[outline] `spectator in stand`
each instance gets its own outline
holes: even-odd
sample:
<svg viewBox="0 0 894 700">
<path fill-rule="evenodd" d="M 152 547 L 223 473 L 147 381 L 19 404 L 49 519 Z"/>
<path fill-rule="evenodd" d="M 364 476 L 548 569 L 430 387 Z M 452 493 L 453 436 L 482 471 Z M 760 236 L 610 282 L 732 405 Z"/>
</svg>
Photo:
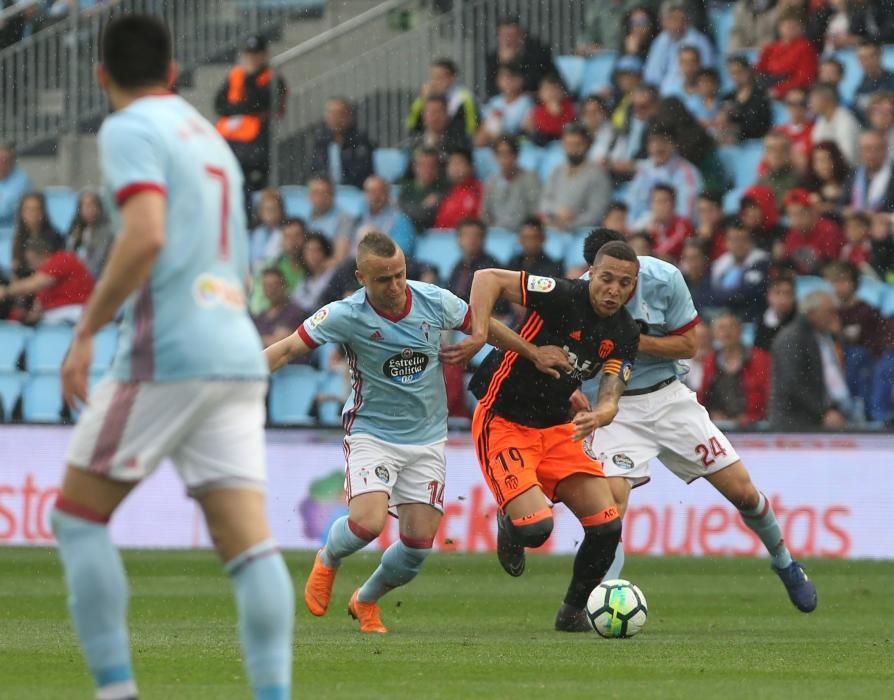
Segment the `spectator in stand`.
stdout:
<svg viewBox="0 0 894 700">
<path fill-rule="evenodd" d="M 354 222 L 351 217 L 336 206 L 335 201 L 335 188 L 331 179 L 326 176 L 315 176 L 308 182 L 308 196 L 311 206 L 311 215 L 307 225 L 309 230 L 322 233 L 334 246 L 340 239 L 352 240 L 354 230 Z"/>
<path fill-rule="evenodd" d="M 812 149 L 804 182 L 804 188 L 810 193 L 811 201 L 821 215 L 838 218 L 838 213 L 846 197 L 848 180 L 850 172 L 846 162 L 838 146 L 832 141 L 824 141 L 816 144 Z"/>
<path fill-rule="evenodd" d="M 848 262 L 856 266 L 861 273 L 876 277 L 875 273 L 869 262 L 872 249 L 870 234 L 872 223 L 870 215 L 863 211 L 851 211 L 844 216 L 844 229 L 845 243 L 841 251 L 839 260 Z"/>
<path fill-rule="evenodd" d="M 257 214 L 258 221 L 250 236 L 250 260 L 252 269 L 257 270 L 264 266 L 267 260 L 277 256 L 282 248 L 282 227 L 285 216 L 283 199 L 279 190 L 275 188 L 270 188 L 262 191 L 258 199 Z"/>
<path fill-rule="evenodd" d="M 16 153 L 12 145 L 0 143 L 0 227 L 11 227 L 14 223 L 17 210 L 22 197 L 32 189 L 31 181 L 26 172 L 16 164 Z"/>
<path fill-rule="evenodd" d="M 40 2 L 35 2 L 25 7 L 5 22 L 0 21 L 0 50 L 19 42 L 29 40 L 37 32 L 49 25 L 51 19 L 45 14 L 46 3 Z M 19 0 L 5 0 L 2 10 L 15 4 Z M 15 89 L 15 84 L 11 87 Z"/>
<path fill-rule="evenodd" d="M 33 324 L 43 321 L 50 323 L 77 323 L 94 286 L 94 280 L 87 268 L 77 255 L 54 246 L 46 239 L 34 236 L 25 243 L 24 255 L 28 269 L 34 271 L 29 275 L 15 280 L 7 286 L 0 287 L 0 301 L 6 298 L 35 296 L 35 300 L 23 318 L 26 323 Z"/>
<path fill-rule="evenodd" d="M 579 36 L 576 51 L 577 55 L 588 57 L 602 51 L 615 50 L 624 43 L 627 27 L 625 23 L 629 14 L 643 5 L 643 0 L 597 0 L 584 3 L 583 14 L 584 18 L 583 33 Z M 648 14 L 643 10 L 646 20 L 648 20 Z"/>
<path fill-rule="evenodd" d="M 700 315 L 705 315 L 715 306 L 712 295 L 712 283 L 710 273 L 710 262 L 704 242 L 692 236 L 685 241 L 680 259 L 679 267 L 686 283 L 695 306 Z"/>
<path fill-rule="evenodd" d="M 76 212 L 67 237 L 66 246 L 68 250 L 77 254 L 85 264 L 94 279 L 98 279 L 104 267 L 114 240 L 114 232 L 99 195 L 95 190 L 85 189 L 79 193 Z"/>
<path fill-rule="evenodd" d="M 494 146 L 494 151 L 500 170 L 488 178 L 484 185 L 483 219 L 488 226 L 517 231 L 524 221 L 537 213 L 540 200 L 541 190 L 539 177 L 534 173 L 518 168 L 519 143 L 516 137 L 505 135 L 498 138 Z"/>
<path fill-rule="evenodd" d="M 530 93 L 536 92 L 544 75 L 551 73 L 559 74 L 553 60 L 551 49 L 537 39 L 526 34 L 517 16 L 505 16 L 498 21 L 497 30 L 497 48 L 487 54 L 485 63 L 486 75 L 486 93 L 489 98 L 496 95 L 499 90 L 497 84 L 497 73 L 500 65 L 509 63 L 518 64 L 524 77 L 524 91 Z"/>
<path fill-rule="evenodd" d="M 721 111 L 722 103 L 720 96 L 720 78 L 716 70 L 709 68 L 704 68 L 699 71 L 696 81 L 697 95 L 688 105 L 692 114 L 703 128 L 713 130 L 715 122 Z"/>
<path fill-rule="evenodd" d="M 868 112 L 872 95 L 879 92 L 894 92 L 894 73 L 883 67 L 882 62 L 882 45 L 876 40 L 862 40 L 857 51 L 857 57 L 862 69 L 862 79 L 855 93 L 855 110 L 863 123 L 868 122 Z"/>
<path fill-rule="evenodd" d="M 498 262 L 484 251 L 484 245 L 486 230 L 484 223 L 477 219 L 469 218 L 461 221 L 456 227 L 458 245 L 462 253 L 462 257 L 451 272 L 448 283 L 448 289 L 461 298 L 468 301 L 475 272 L 482 269 L 499 267 Z"/>
<path fill-rule="evenodd" d="M 764 138 L 764 146 L 766 170 L 758 180 L 758 184 L 767 186 L 773 191 L 777 205 L 781 206 L 788 191 L 798 186 L 801 181 L 801 176 L 793 164 L 791 154 L 791 144 L 785 136 L 777 132 L 773 132 Z"/>
<path fill-rule="evenodd" d="M 663 31 L 656 37 L 649 50 L 644 69 L 644 78 L 647 83 L 657 86 L 664 95 L 675 86 L 681 84 L 680 68 L 677 59 L 680 49 L 685 46 L 694 46 L 699 52 L 702 66 L 713 67 L 714 50 L 710 40 L 702 33 L 690 26 L 690 22 L 685 6 L 681 3 L 672 0 L 662 6 L 661 17 Z"/>
<path fill-rule="evenodd" d="M 634 225 L 646 212 L 645 208 L 649 205 L 652 191 L 657 184 L 664 184 L 671 186 L 676 194 L 676 214 L 691 221 L 694 217 L 696 198 L 703 188 L 702 176 L 695 166 L 678 155 L 673 133 L 668 130 L 660 128 L 652 128 L 648 137 L 648 148 L 649 158 L 637 163 L 636 174 L 631 182 L 626 194 L 626 200 L 630 210 L 629 221 Z"/>
<path fill-rule="evenodd" d="M 879 425 L 883 425 L 889 429 L 894 428 L 894 413 L 892 413 L 892 404 L 894 404 L 894 317 L 890 317 L 884 320 L 884 338 L 885 350 L 875 366 L 870 393 L 866 406 L 866 414 L 869 420 Z"/>
<path fill-rule="evenodd" d="M 844 66 L 838 59 L 833 56 L 826 56 L 820 61 L 817 78 L 817 83 L 829 85 L 835 88 L 836 93 L 841 103 L 845 103 L 842 91 L 842 83 L 844 76 Z"/>
<path fill-rule="evenodd" d="M 364 184 L 366 203 L 365 210 L 357 222 L 357 230 L 376 230 L 385 233 L 399 246 L 406 256 L 412 258 L 414 252 L 417 232 L 410 219 L 391 202 L 390 188 L 388 182 L 380 176 L 371 175 Z M 339 246 L 344 245 L 343 240 L 336 243 L 336 259 L 344 260 L 349 252 L 353 256 L 360 238 L 359 234 L 355 234 L 355 240 L 348 251 L 338 251 Z"/>
<path fill-rule="evenodd" d="M 464 134 L 470 138 L 476 134 L 478 127 L 478 109 L 474 98 L 470 91 L 459 82 L 459 70 L 457 64 L 450 58 L 439 58 L 430 64 L 430 80 L 422 85 L 419 95 L 411 106 L 406 123 L 408 132 L 422 132 L 425 127 L 424 110 L 427 98 L 433 94 L 443 95 L 446 99 L 449 122 L 448 129 L 455 133 Z"/>
<path fill-rule="evenodd" d="M 642 85 L 642 60 L 634 56 L 623 56 L 616 61 L 613 69 L 611 86 L 607 86 L 596 95 L 592 94 L 588 97 L 601 97 L 606 100 L 605 110 L 615 131 L 621 134 L 627 130 L 635 91 Z M 581 108 L 583 111 L 587 97 Z"/>
<path fill-rule="evenodd" d="M 442 176 L 438 151 L 430 147 L 421 147 L 414 152 L 412 170 L 413 176 L 407 179 L 401 187 L 398 198 L 398 206 L 410 219 L 417 231 L 424 231 L 433 227 L 437 212 L 448 189 L 446 178 Z"/>
<path fill-rule="evenodd" d="M 291 294 L 292 301 L 307 315 L 311 314 L 327 301 L 322 297 L 336 268 L 333 259 L 333 245 L 327 236 L 316 231 L 312 231 L 306 234 L 301 254 L 304 265 L 305 277 L 296 285 Z"/>
<path fill-rule="evenodd" d="M 731 310 L 725 310 L 713 319 L 711 327 L 714 344 L 717 349 L 708 355 L 704 365 L 702 386 L 698 394 L 699 401 L 704 405 L 714 423 L 731 428 L 745 428 L 766 419 L 769 397 L 769 384 L 771 373 L 771 356 L 760 348 L 747 348 L 742 341 L 742 322 Z"/>
<path fill-rule="evenodd" d="M 747 58 L 736 56 L 727 59 L 726 63 L 729 75 L 734 88 L 723 97 L 723 105 L 714 123 L 719 140 L 725 143 L 735 143 L 744 139 L 762 138 L 770 130 L 772 122 L 772 112 L 770 102 L 765 89 L 757 85 L 755 74 Z"/>
<path fill-rule="evenodd" d="M 745 49 L 756 48 L 765 44 L 768 38 L 775 35 L 781 3 L 776 0 L 737 0 L 735 4 L 732 27 L 728 36 L 727 51 L 731 53 L 737 53 Z"/>
<path fill-rule="evenodd" d="M 781 274 L 769 281 L 767 292 L 766 309 L 756 326 L 754 342 L 754 347 L 770 352 L 773 341 L 780 330 L 794 320 L 797 314 L 794 280 L 790 274 Z"/>
<path fill-rule="evenodd" d="M 621 25 L 623 34 L 622 40 L 616 47 L 619 54 L 619 61 L 625 58 L 634 58 L 642 62 L 646 60 L 652 44 L 660 31 L 656 17 L 655 11 L 660 2 L 651 2 L 648 7 L 644 2 L 636 2 L 634 8 L 629 11 Z M 596 4 L 608 4 L 597 0 Z"/>
<path fill-rule="evenodd" d="M 547 226 L 566 231 L 572 231 L 595 226 L 602 218 L 612 197 L 612 183 L 605 170 L 599 164 L 586 160 L 591 144 L 587 130 L 581 124 L 573 123 L 565 126 L 562 138 L 562 145 L 567 161 L 557 166 L 550 175 L 541 195 L 540 211 Z"/>
<path fill-rule="evenodd" d="M 838 259 L 843 243 L 842 232 L 836 223 L 825 217 L 820 217 L 806 190 L 798 188 L 790 191 L 785 200 L 786 213 L 790 224 L 790 229 L 784 241 L 784 253 L 788 262 L 798 274 L 817 275 L 826 263 Z"/>
<path fill-rule="evenodd" d="M 300 324 L 307 318 L 307 314 L 290 299 L 288 287 L 285 277 L 278 267 L 270 267 L 263 270 L 261 280 L 261 285 L 267 308 L 262 312 L 252 316 L 254 322 L 265 348 L 291 335 Z"/>
<path fill-rule="evenodd" d="M 775 197 L 772 191 L 768 187 L 761 185 L 756 185 L 747 189 L 740 201 L 739 218 L 752 235 L 752 239 L 758 247 L 769 252 L 773 250 L 774 246 L 781 243 L 786 231 L 780 224 L 780 214 L 775 202 Z"/>
<path fill-rule="evenodd" d="M 524 271 L 533 275 L 557 278 L 561 278 L 565 275 L 562 264 L 547 256 L 544 251 L 544 246 L 546 239 L 545 231 L 542 222 L 536 217 L 530 217 L 519 226 L 518 241 L 522 251 L 511 258 L 507 266 L 508 270 Z"/>
<path fill-rule="evenodd" d="M 563 126 L 576 120 L 576 112 L 574 102 L 568 95 L 562 80 L 556 75 L 548 74 L 542 79 L 538 93 L 538 102 L 523 120 L 523 129 L 528 135 L 533 143 L 542 147 L 561 138 Z"/>
<path fill-rule="evenodd" d="M 700 74 L 703 69 L 698 49 L 692 46 L 682 46 L 676 58 L 678 65 L 678 78 L 679 82 L 665 87 L 662 92 L 663 97 L 676 97 L 680 99 L 690 112 L 694 112 L 694 106 L 701 100 L 697 82 Z"/>
<path fill-rule="evenodd" d="M 691 390 L 697 393 L 701 388 L 704 373 L 704 364 L 709 354 L 713 352 L 712 337 L 707 323 L 699 323 L 694 327 L 696 346 L 695 355 L 690 359 L 686 359 L 679 361 L 686 373 L 679 379 Z"/>
<path fill-rule="evenodd" d="M 844 369 L 839 358 L 834 337 L 840 330 L 840 320 L 833 296 L 825 291 L 814 291 L 800 301 L 800 315 L 778 333 L 772 344 L 772 378 L 769 417 L 771 428 L 775 430 L 808 432 L 823 428 L 840 430 L 846 426 L 851 403 Z"/>
<path fill-rule="evenodd" d="M 608 105 L 604 98 L 598 95 L 590 95 L 581 102 L 580 115 L 580 122 L 587 131 L 592 144 L 588 153 L 588 159 L 605 167 L 608 163 L 610 154 L 615 138 L 615 131 L 612 124 Z"/>
<path fill-rule="evenodd" d="M 457 150 L 450 154 L 448 162 L 447 174 L 450 184 L 450 188 L 439 208 L 434 224 L 434 228 L 456 228 L 460 221 L 469 218 L 477 218 L 481 216 L 484 194 L 484 190 L 480 181 L 475 178 L 472 157 L 469 151 Z"/>
<path fill-rule="evenodd" d="M 442 95 L 429 95 L 425 100 L 423 111 L 423 130 L 412 137 L 409 148 L 412 153 L 421 148 L 427 148 L 434 149 L 438 153 L 442 170 L 445 169 L 449 153 L 457 149 L 470 148 L 472 143 L 465 133 L 450 129 L 450 122 L 447 99 Z"/>
<path fill-rule="evenodd" d="M 811 109 L 817 117 L 812 137 L 815 144 L 825 140 L 835 141 L 849 165 L 855 163 L 857 156 L 857 143 L 860 132 L 860 126 L 858 121 L 848 109 L 840 104 L 837 91 L 833 86 L 819 83 L 812 88 L 810 97 Z"/>
<path fill-rule="evenodd" d="M 716 143 L 709 133 L 701 126 L 679 98 L 669 97 L 661 101 L 654 123 L 655 128 L 671 133 L 679 154 L 685 160 L 691 163 L 698 169 L 703 181 L 702 190 L 720 194 L 729 190 L 729 177 L 718 154 Z"/>
<path fill-rule="evenodd" d="M 841 322 L 840 338 L 844 355 L 844 365 L 851 397 L 865 399 L 869 397 L 873 370 L 875 362 L 884 350 L 883 325 L 882 318 L 878 311 L 857 297 L 856 293 L 860 279 L 860 273 L 856 266 L 849 262 L 836 261 L 827 267 L 824 274 L 827 281 L 831 284 L 838 303 L 838 310 Z"/>
<path fill-rule="evenodd" d="M 697 216 L 696 220 L 695 237 L 704 245 L 710 260 L 715 260 L 725 252 L 726 218 L 723 211 L 722 198 L 718 195 L 706 192 L 702 192 L 698 197 L 696 206 Z"/>
<path fill-rule="evenodd" d="M 809 114 L 807 92 L 796 88 L 788 91 L 784 99 L 785 105 L 789 116 L 785 123 L 776 127 L 775 131 L 785 136 L 792 143 L 792 156 L 793 162 L 798 169 L 802 171 L 806 170 L 809 157 L 813 144 L 812 136 L 814 123 Z"/>
<path fill-rule="evenodd" d="M 864 39 L 880 39 L 891 40 L 891 7 L 887 3 L 876 0 L 827 0 L 825 7 L 818 9 L 819 22 L 825 25 L 824 40 L 824 52 L 828 53 L 847 48 L 852 48 Z"/>
<path fill-rule="evenodd" d="M 712 298 L 715 304 L 730 309 L 745 322 L 755 322 L 764 312 L 770 259 L 767 252 L 756 247 L 750 233 L 741 221 L 735 220 L 728 226 L 726 237 L 727 252 L 714 261 L 711 268 Z"/>
<path fill-rule="evenodd" d="M 679 216 L 675 213 L 676 205 L 676 192 L 672 186 L 660 183 L 653 187 L 650 197 L 650 212 L 641 220 L 634 225 L 634 229 L 648 234 L 651 240 L 653 252 L 655 256 L 674 263 L 678 261 L 685 242 L 694 232 L 694 228 L 690 220 Z"/>
<path fill-rule="evenodd" d="M 12 245 L 12 271 L 14 277 L 21 277 L 29 275 L 35 269 L 29 266 L 25 254 L 25 249 L 28 241 L 38 239 L 46 241 L 51 251 L 55 251 L 64 248 L 64 241 L 58 232 L 54 229 L 47 216 L 45 199 L 43 194 L 38 192 L 32 192 L 23 196 L 19 203 Z"/>
<path fill-rule="evenodd" d="M 312 175 L 326 175 L 336 184 L 350 185 L 356 187 L 362 187 L 367 177 L 373 173 L 372 155 L 374 148 L 367 135 L 357 129 L 354 122 L 353 109 L 349 100 L 344 97 L 334 97 L 327 100 L 324 115 L 324 122 L 315 135 L 311 156 L 310 171 Z"/>
<path fill-rule="evenodd" d="M 616 181 L 628 180 L 635 175 L 638 161 L 647 157 L 647 138 L 650 126 L 658 112 L 659 96 L 657 90 L 651 85 L 642 85 L 633 92 L 629 119 L 628 117 L 626 130 L 619 133 L 611 153 L 609 169 Z"/>
<path fill-rule="evenodd" d="M 894 160 L 894 93 L 888 92 L 883 92 L 872 95 L 869 101 L 868 128 L 885 135 L 888 146 L 887 160 Z"/>
<path fill-rule="evenodd" d="M 269 65 L 269 54 L 267 38 L 261 35 L 254 35 L 247 38 L 238 65 L 232 68 L 215 96 L 214 109 L 219 118 L 216 125 L 217 130 L 231 146 L 243 170 L 247 207 L 252 192 L 266 188 L 269 176 L 270 143 L 269 124 L 272 115 L 282 118 L 286 104 L 287 86 L 280 76 L 274 77 L 273 69 Z"/>
<path fill-rule="evenodd" d="M 304 279 L 305 271 L 303 260 L 301 256 L 307 232 L 304 220 L 299 218 L 294 218 L 283 221 L 281 237 L 281 251 L 278 256 L 266 260 L 266 267 L 256 272 L 254 276 L 249 301 L 249 309 L 252 315 L 257 315 L 269 308 L 262 281 L 263 269 L 276 268 L 284 281 L 287 296 L 291 294 L 299 283 Z"/>
<path fill-rule="evenodd" d="M 894 213 L 894 169 L 887 157 L 888 146 L 884 135 L 874 131 L 866 131 L 859 137 L 859 162 L 845 189 L 844 200 L 850 209 L 869 212 L 879 212 Z"/>
<path fill-rule="evenodd" d="M 621 201 L 615 200 L 610 203 L 603 218 L 601 226 L 608 229 L 622 233 L 628 238 L 631 233 L 627 224 L 629 209 L 625 203 Z"/>
<path fill-rule="evenodd" d="M 809 89 L 817 77 L 818 67 L 818 59 L 816 50 L 810 40 L 804 36 L 804 25 L 800 13 L 792 9 L 788 9 L 779 14 L 778 27 L 779 39 L 764 46 L 761 51 L 755 67 L 759 85 L 767 90 L 774 99 L 784 99 L 789 90 L 796 88 L 804 90 Z"/>
<path fill-rule="evenodd" d="M 488 146 L 493 144 L 497 137 L 504 134 L 517 135 L 521 133 L 535 105 L 533 98 L 524 89 L 525 79 L 520 65 L 515 62 L 500 65 L 497 75 L 497 83 L 500 91 L 498 95 L 490 99 L 483 108 L 482 121 L 475 138 L 476 146 Z"/>
<path fill-rule="evenodd" d="M 894 233 L 892 233 L 892 220 L 887 214 L 875 214 L 872 218 L 872 223 L 870 231 L 871 241 L 869 263 L 876 276 L 883 281 L 894 284 Z"/>
<path fill-rule="evenodd" d="M 653 256 L 652 237 L 647 233 L 643 232 L 640 232 L 632 234 L 628 242 L 633 249 L 637 256 L 641 257 L 648 256 Z"/>
</svg>

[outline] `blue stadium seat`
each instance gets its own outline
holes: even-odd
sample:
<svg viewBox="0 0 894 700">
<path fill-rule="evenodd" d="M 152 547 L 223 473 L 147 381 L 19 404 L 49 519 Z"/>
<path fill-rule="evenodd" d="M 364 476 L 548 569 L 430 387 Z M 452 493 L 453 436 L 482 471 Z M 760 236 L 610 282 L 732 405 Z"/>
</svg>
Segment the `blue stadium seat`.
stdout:
<svg viewBox="0 0 894 700">
<path fill-rule="evenodd" d="M 617 58 L 616 52 L 612 50 L 595 54 L 587 60 L 582 77 L 580 91 L 580 96 L 586 96 L 599 91 L 610 85 L 613 68 Z"/>
<path fill-rule="evenodd" d="M 883 47 L 882 63 L 884 67 L 889 70 L 894 71 L 894 44 L 888 44 Z"/>
<path fill-rule="evenodd" d="M 497 260 L 502 265 L 506 265 L 511 257 L 519 250 L 517 235 L 513 232 L 509 230 L 498 228 L 489 228 L 486 235 L 484 248 L 486 252 Z"/>
<path fill-rule="evenodd" d="M 118 337 L 118 330 L 115 325 L 109 324 L 99 331 L 94 338 L 94 353 L 93 360 L 91 364 L 91 371 L 101 373 L 110 368 L 117 347 Z"/>
<path fill-rule="evenodd" d="M 544 149 L 526 141 L 521 146 L 519 154 L 518 164 L 521 169 L 536 173 L 538 172 L 545 153 Z"/>
<path fill-rule="evenodd" d="M 832 292 L 831 284 L 821 277 L 810 275 L 802 275 L 795 278 L 795 289 L 796 297 L 799 301 L 809 294 L 816 291 L 821 290 Z"/>
<path fill-rule="evenodd" d="M 541 182 L 546 182 L 556 167 L 566 162 L 566 156 L 559 142 L 555 142 L 545 149 L 544 155 L 539 168 L 539 175 Z"/>
<path fill-rule="evenodd" d="M 0 271 L 7 271 L 11 268 L 12 254 L 12 243 L 11 239 L 0 239 Z"/>
<path fill-rule="evenodd" d="M 355 218 L 361 216 L 365 210 L 367 205 L 365 196 L 362 190 L 356 187 L 349 185 L 337 185 L 335 199 L 336 206 L 349 215 Z"/>
<path fill-rule="evenodd" d="M 476 177 L 482 182 L 492 175 L 499 172 L 499 167 L 492 149 L 487 147 L 479 147 L 474 149 L 473 156 L 473 164 Z"/>
<path fill-rule="evenodd" d="M 549 257 L 560 262 L 564 260 L 567 251 L 572 239 L 572 235 L 566 232 L 553 229 L 547 229 L 544 247 L 544 253 Z"/>
<path fill-rule="evenodd" d="M 283 198 L 285 212 L 287 217 L 299 217 L 305 219 L 310 218 L 311 208 L 306 187 L 293 185 L 280 187 L 280 192 Z"/>
<path fill-rule="evenodd" d="M 772 115 L 772 123 L 774 127 L 777 127 L 787 123 L 789 116 L 786 108 L 784 102 L 776 100 L 771 101 Z"/>
<path fill-rule="evenodd" d="M 65 355 L 70 345 L 73 334 L 72 326 L 65 324 L 42 324 L 36 328 L 26 347 L 26 364 L 29 372 L 56 372 L 60 369 Z"/>
<path fill-rule="evenodd" d="M 28 339 L 32 333 L 31 329 L 14 322 L 0 322 L 0 371 L 7 371 L 15 369 L 18 360 L 26 345 Z"/>
<path fill-rule="evenodd" d="M 852 103 L 857 89 L 862 80 L 863 74 L 862 69 L 857 59 L 856 52 L 854 49 L 843 49 L 835 52 L 834 57 L 840 61 L 844 67 L 844 76 L 839 86 L 839 92 L 844 101 L 849 104 Z"/>
<path fill-rule="evenodd" d="M 24 384 L 27 378 L 27 374 L 22 372 L 14 372 L 0 371 L 0 406 L 2 406 L 2 414 L 3 418 L 6 422 L 10 421 L 15 405 L 21 395 Z"/>
<path fill-rule="evenodd" d="M 269 413 L 270 421 L 275 424 L 308 425 L 314 422 L 310 416 L 310 412 L 316 398 L 320 382 L 319 372 L 311 367 L 303 365 L 286 366 L 271 377 L 269 401 Z"/>
<path fill-rule="evenodd" d="M 11 241 L 14 236 L 14 227 L 12 226 L 0 225 L 0 242 L 7 241 Z"/>
<path fill-rule="evenodd" d="M 724 214 L 730 215 L 738 213 L 740 208 L 740 203 L 745 190 L 745 188 L 736 188 L 726 193 L 723 198 L 723 210 Z"/>
<path fill-rule="evenodd" d="M 583 57 L 571 55 L 564 55 L 556 57 L 556 65 L 561 77 L 571 94 L 577 94 L 582 83 L 586 64 L 586 60 Z"/>
<path fill-rule="evenodd" d="M 856 294 L 857 298 L 877 309 L 881 306 L 882 301 L 887 288 L 885 283 L 877 279 L 867 276 L 863 276 L 860 281 Z"/>
<path fill-rule="evenodd" d="M 721 147 L 717 152 L 727 172 L 733 177 L 735 188 L 746 188 L 756 183 L 758 166 L 763 157 L 763 145 L 761 140 L 756 139 L 743 142 L 741 144 Z"/>
<path fill-rule="evenodd" d="M 733 26 L 734 18 L 734 9 L 732 5 L 720 6 L 715 5 L 710 8 L 709 13 L 709 21 L 719 56 L 725 55 L 729 41 L 729 35 Z"/>
<path fill-rule="evenodd" d="M 376 148 L 373 153 L 373 165 L 375 173 L 386 180 L 390 183 L 396 182 L 402 178 L 406 172 L 409 160 L 408 156 L 403 150 L 394 148 Z"/>
<path fill-rule="evenodd" d="M 318 411 L 320 423 L 325 426 L 336 426 L 341 425 L 341 414 L 344 402 L 343 400 L 329 400 L 318 402 Z M 327 371 L 322 374 L 318 390 L 319 394 L 330 396 L 334 395 L 339 396 L 343 395 L 345 391 L 345 380 L 342 374 L 338 372 Z"/>
<path fill-rule="evenodd" d="M 48 187 L 43 191 L 46 201 L 48 218 L 57 231 L 66 235 L 74 218 L 77 207 L 77 194 L 71 187 Z"/>
<path fill-rule="evenodd" d="M 433 229 L 426 232 L 416 239 L 415 257 L 418 261 L 434 265 L 438 270 L 439 277 L 445 284 L 462 253 L 458 247 L 455 230 Z"/>
<path fill-rule="evenodd" d="M 565 234 L 568 238 L 563 264 L 566 270 L 575 267 L 586 265 L 583 254 L 583 244 L 589 232 L 588 230 L 582 230 L 572 234 Z"/>
<path fill-rule="evenodd" d="M 742 343 L 747 347 L 753 347 L 756 331 L 755 324 L 752 322 L 746 322 L 742 324 L 742 331 L 741 335 Z"/>
<path fill-rule="evenodd" d="M 881 300 L 880 311 L 883 317 L 888 318 L 894 315 L 894 284 L 888 284 Z"/>
<path fill-rule="evenodd" d="M 44 372 L 30 375 L 24 385 L 22 395 L 22 417 L 27 422 L 34 422 L 57 423 L 61 422 L 61 412 L 63 407 L 60 376 L 58 372 Z"/>
</svg>

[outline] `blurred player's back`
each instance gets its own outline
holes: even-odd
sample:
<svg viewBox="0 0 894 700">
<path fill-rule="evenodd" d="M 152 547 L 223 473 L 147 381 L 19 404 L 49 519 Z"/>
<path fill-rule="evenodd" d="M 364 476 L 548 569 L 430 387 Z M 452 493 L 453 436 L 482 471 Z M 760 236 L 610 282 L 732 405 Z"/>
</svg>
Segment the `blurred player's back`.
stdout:
<svg viewBox="0 0 894 700">
<path fill-rule="evenodd" d="M 174 94 L 145 95 L 106 120 L 100 132 L 100 147 L 106 184 L 118 205 L 140 190 L 163 190 L 167 201 L 165 242 L 148 284 L 128 301 L 122 347 L 114 367 L 114 377 L 124 380 L 172 380 L 190 378 L 260 377 L 266 374 L 260 341 L 247 313 L 243 286 L 249 270 L 245 215 L 241 201 L 242 173 L 229 147 L 212 127 L 189 103 Z M 147 148 L 146 158 L 134 159 L 134 141 L 138 149 Z"/>
</svg>

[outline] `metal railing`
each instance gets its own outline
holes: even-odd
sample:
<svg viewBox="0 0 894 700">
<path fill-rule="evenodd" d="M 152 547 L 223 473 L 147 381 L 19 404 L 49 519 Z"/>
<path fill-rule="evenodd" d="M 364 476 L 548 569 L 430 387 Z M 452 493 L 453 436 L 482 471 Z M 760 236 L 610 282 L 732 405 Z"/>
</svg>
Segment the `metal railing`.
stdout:
<svg viewBox="0 0 894 700">
<path fill-rule="evenodd" d="M 107 111 L 107 102 L 94 77 L 95 63 L 101 29 L 110 17 L 120 13 L 143 12 L 162 16 L 171 28 L 177 62 L 182 71 L 226 54 L 236 48 L 248 33 L 276 33 L 290 16 L 324 5 L 324 0 L 120 0 L 87 13 L 80 13 L 75 2 L 68 16 L 0 52 L 0 142 L 13 143 L 21 151 L 55 141 L 60 135 L 72 132 L 102 117 Z"/>
<path fill-rule="evenodd" d="M 430 61 L 442 55 L 454 59 L 460 67 L 460 80 L 483 102 L 485 97 L 486 57 L 496 46 L 496 28 L 499 17 L 509 14 L 517 15 L 528 33 L 550 46 L 555 54 L 572 53 L 583 25 L 583 0 L 454 0 L 452 9 L 440 15 L 429 13 L 429 3 L 420 0 L 394 0 L 395 7 L 337 36 L 306 43 L 274 59 L 274 65 L 292 86 L 285 115 L 272 129 L 271 180 L 282 184 L 305 183 L 309 173 L 309 158 L 315 131 L 321 123 L 325 101 L 336 96 L 345 96 L 354 103 L 356 124 L 378 146 L 400 146 L 406 141 L 405 119 L 422 83 L 428 80 Z M 300 82 L 301 66 L 312 61 L 340 59 L 341 63 L 311 80 Z M 379 42 L 366 50 L 356 42 Z M 345 42 L 354 42 L 354 51 L 345 53 Z M 393 30 L 398 23 L 405 32 L 395 35 Z M 347 53 L 353 53 L 354 58 L 344 62 Z"/>
</svg>

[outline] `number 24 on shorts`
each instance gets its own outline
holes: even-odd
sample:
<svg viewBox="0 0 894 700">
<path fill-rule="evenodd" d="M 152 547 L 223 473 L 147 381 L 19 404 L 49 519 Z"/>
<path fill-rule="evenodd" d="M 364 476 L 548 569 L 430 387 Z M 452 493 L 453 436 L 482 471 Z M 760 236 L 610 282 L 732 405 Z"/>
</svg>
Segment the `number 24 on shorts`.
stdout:
<svg viewBox="0 0 894 700">
<path fill-rule="evenodd" d="M 699 457 L 703 466 L 708 467 L 712 466 L 715 462 L 717 457 L 726 456 L 727 452 L 720 443 L 717 438 L 712 436 L 709 440 L 710 450 L 710 456 L 708 446 L 704 444 L 700 444 L 696 446 L 695 451 Z"/>
</svg>

